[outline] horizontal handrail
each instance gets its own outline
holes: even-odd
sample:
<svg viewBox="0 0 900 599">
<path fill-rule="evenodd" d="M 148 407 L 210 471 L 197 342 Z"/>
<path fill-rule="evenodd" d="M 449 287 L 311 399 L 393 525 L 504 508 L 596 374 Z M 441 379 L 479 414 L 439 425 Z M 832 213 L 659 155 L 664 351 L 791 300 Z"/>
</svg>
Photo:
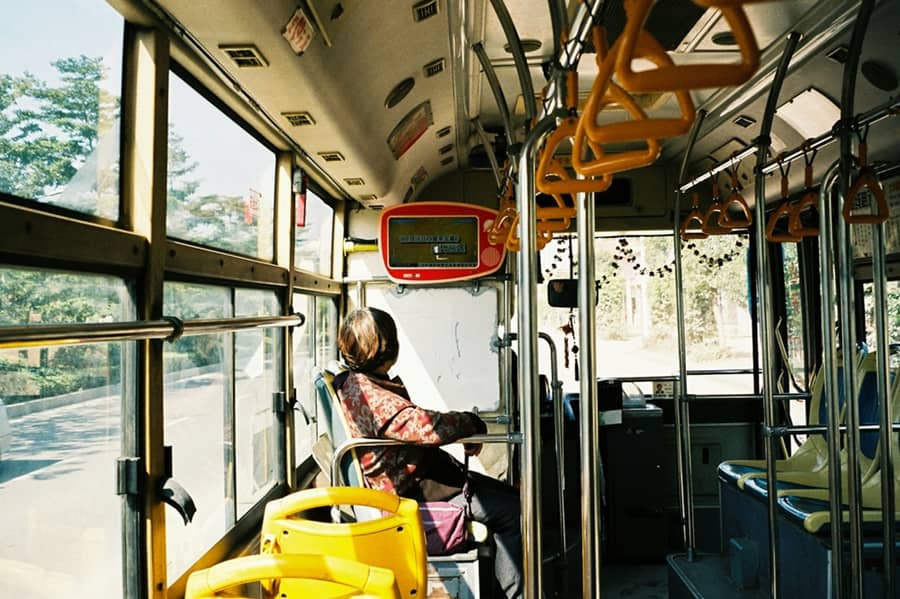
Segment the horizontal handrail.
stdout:
<svg viewBox="0 0 900 599">
<path fill-rule="evenodd" d="M 344 442 L 335 449 L 331 465 L 331 480 L 333 486 L 342 486 L 343 482 L 340 469 L 340 465 L 347 452 L 358 447 L 396 446 L 401 445 L 417 445 L 416 443 L 400 441 L 395 439 L 377 438 L 351 438 Z M 454 443 L 470 443 L 474 444 L 495 443 L 522 444 L 522 434 L 515 432 L 509 433 L 500 433 L 475 435 L 455 441 Z"/>
<path fill-rule="evenodd" d="M 300 326 L 306 321 L 303 314 L 298 313 L 288 316 L 243 317 L 220 319 L 202 319 L 183 321 L 175 317 L 165 317 L 159 320 L 106 323 L 46 324 L 6 326 L 0 327 L 0 349 L 41 346 L 83 344 L 153 339 L 163 339 L 173 341 L 182 336 L 209 334 L 239 330 Z"/>
<path fill-rule="evenodd" d="M 780 160 L 783 166 L 803 157 L 807 153 L 815 151 L 828 145 L 836 139 L 836 131 L 838 122 L 835 127 L 815 138 L 811 139 L 789 152 L 782 154 L 777 160 L 773 160 L 765 164 L 762 169 L 762 174 L 768 174 L 778 169 Z M 756 153 L 757 145 L 752 144 L 728 159 L 716 165 L 680 186 L 679 191 L 683 193 L 738 163 L 742 160 Z M 858 129 L 873 124 L 890 116 L 895 115 L 900 108 L 900 97 L 896 97 L 866 112 L 862 113 L 849 124 L 851 129 Z"/>
<path fill-rule="evenodd" d="M 798 425 L 792 426 L 774 427 L 763 431 L 765 435 L 777 437 L 795 434 L 827 434 L 828 430 L 828 426 L 816 425 Z M 875 424 L 869 425 L 860 425 L 857 430 L 865 432 L 876 432 L 880 431 L 880 425 Z M 896 432 L 900 430 L 900 423 L 896 422 L 892 424 L 892 430 Z M 848 428 L 845 424 L 838 427 L 839 432 L 843 433 L 848 432 Z"/>
</svg>

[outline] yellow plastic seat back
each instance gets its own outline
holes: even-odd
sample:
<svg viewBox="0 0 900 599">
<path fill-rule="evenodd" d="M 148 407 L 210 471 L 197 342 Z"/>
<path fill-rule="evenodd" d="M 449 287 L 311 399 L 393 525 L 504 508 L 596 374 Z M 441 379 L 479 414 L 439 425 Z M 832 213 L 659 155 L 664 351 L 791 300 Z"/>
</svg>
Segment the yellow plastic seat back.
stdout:
<svg viewBox="0 0 900 599">
<path fill-rule="evenodd" d="M 238 597 L 231 588 L 255 582 L 264 582 L 264 597 L 278 597 L 304 599 L 311 597 L 319 599 L 339 598 L 344 599 L 396 599 L 400 597 L 394 574 L 390 570 L 336 557 L 311 554 L 291 554 L 287 555 L 254 555 L 227 560 L 209 568 L 195 572 L 188 579 L 184 599 L 210 599 L 220 597 Z M 305 594 L 292 594 L 287 591 L 288 583 L 301 581 L 306 584 Z"/>
<path fill-rule="evenodd" d="M 300 491 L 267 504 L 262 527 L 262 552 L 275 554 L 302 553 L 313 553 L 344 558 L 391 570 L 396 577 L 400 597 L 417 599 L 425 596 L 427 591 L 425 537 L 415 501 L 377 490 L 354 487 L 327 487 Z M 360 522 L 338 523 L 316 521 L 303 518 L 301 512 L 317 508 L 330 507 L 339 505 L 368 506 L 382 511 L 382 518 Z M 288 591 L 302 593 L 304 582 L 283 581 L 281 588 Z M 313 594 L 297 594 L 296 597 L 313 597 Z"/>
</svg>

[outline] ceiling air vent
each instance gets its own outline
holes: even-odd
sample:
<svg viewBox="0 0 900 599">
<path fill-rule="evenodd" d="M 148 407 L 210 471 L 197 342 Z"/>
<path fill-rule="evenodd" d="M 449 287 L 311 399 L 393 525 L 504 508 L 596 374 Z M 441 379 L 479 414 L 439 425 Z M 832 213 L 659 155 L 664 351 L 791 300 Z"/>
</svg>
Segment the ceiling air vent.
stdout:
<svg viewBox="0 0 900 599">
<path fill-rule="evenodd" d="M 345 178 L 344 181 L 348 186 L 361 186 L 365 185 L 364 179 L 360 178 Z"/>
<path fill-rule="evenodd" d="M 256 47 L 248 43 L 243 45 L 220 45 L 219 49 L 223 51 L 234 63 L 239 68 L 254 68 L 267 67 L 268 63 Z"/>
<path fill-rule="evenodd" d="M 315 121 L 309 112 L 286 112 L 281 114 L 293 127 L 315 125 Z"/>
<path fill-rule="evenodd" d="M 384 206 L 383 204 L 371 204 L 367 207 L 373 210 L 381 210 L 385 207 Z"/>
<path fill-rule="evenodd" d="M 326 152 L 319 152 L 318 155 L 326 162 L 339 162 L 345 160 L 344 156 L 340 152 L 334 151 L 328 151 Z"/>
<path fill-rule="evenodd" d="M 414 19 L 416 22 L 420 22 L 424 20 L 437 15 L 438 13 L 438 4 L 437 0 L 425 0 L 419 2 L 413 6 Z"/>
<path fill-rule="evenodd" d="M 426 78 L 435 76 L 443 72 L 445 68 L 445 62 L 444 58 L 440 58 L 429 63 L 424 66 L 423 69 L 424 75 Z"/>
<path fill-rule="evenodd" d="M 377 196 L 374 194 L 369 194 L 365 195 L 359 196 L 359 200 L 364 203 L 368 203 L 376 200 Z"/>
<path fill-rule="evenodd" d="M 453 148 L 453 144 L 447 144 L 439 149 L 439 154 L 442 155 L 449 153 Z"/>
<path fill-rule="evenodd" d="M 844 45 L 839 45 L 827 53 L 826 56 L 831 60 L 840 64 L 843 64 L 847 61 L 849 52 L 848 46 Z"/>
<path fill-rule="evenodd" d="M 454 161 L 454 157 L 452 156 L 448 156 L 441 160 L 440 165 L 444 166 L 448 165 Z"/>
<path fill-rule="evenodd" d="M 740 115 L 733 120 L 733 123 L 743 128 L 747 128 L 756 123 L 756 120 L 746 115 Z"/>
<path fill-rule="evenodd" d="M 445 137 L 450 134 L 451 130 L 451 126 L 447 126 L 437 130 L 436 134 L 437 138 L 441 138 Z"/>
</svg>

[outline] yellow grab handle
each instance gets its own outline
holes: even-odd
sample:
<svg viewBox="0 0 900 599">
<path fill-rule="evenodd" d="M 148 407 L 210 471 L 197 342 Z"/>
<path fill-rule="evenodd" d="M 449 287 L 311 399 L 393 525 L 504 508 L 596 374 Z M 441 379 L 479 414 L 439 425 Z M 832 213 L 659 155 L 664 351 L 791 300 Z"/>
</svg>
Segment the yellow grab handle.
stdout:
<svg viewBox="0 0 900 599">
<path fill-rule="evenodd" d="M 689 92 L 684 90 L 675 91 L 675 95 L 682 116 L 678 118 L 649 118 L 641 111 L 639 118 L 626 104 L 627 109 L 634 119 L 601 125 L 596 124 L 596 113 L 610 102 L 622 103 L 625 96 L 632 97 L 610 81 L 612 70 L 621 45 L 616 41 L 605 64 L 601 65 L 591 93 L 592 97 L 595 93 L 605 100 L 609 99 L 607 85 L 612 93 L 611 101 L 602 101 L 598 104 L 590 104 L 586 106 L 582 120 L 587 136 L 591 141 L 602 144 L 647 139 L 660 139 L 682 135 L 689 131 L 695 119 L 696 113 L 695 107 Z M 636 48 L 636 57 L 648 59 L 659 67 L 673 66 L 674 64 L 663 48 L 653 36 L 644 31 L 640 31 Z"/>
<path fill-rule="evenodd" d="M 285 518 L 300 512 L 319 507 L 329 507 L 337 505 L 355 505 L 371 507 L 394 514 L 405 513 L 403 502 L 412 500 L 405 500 L 394 494 L 361 487 L 323 487 L 304 490 L 293 493 L 277 500 L 270 501 L 266 506 L 264 518 L 266 522 L 276 519 Z"/>
<path fill-rule="evenodd" d="M 793 214 L 793 209 L 790 200 L 785 198 L 778 205 L 767 221 L 766 228 L 766 239 L 771 242 L 777 243 L 786 242 L 796 242 L 801 240 L 801 237 L 791 233 L 776 233 L 775 230 L 778 221 L 785 216 L 791 217 Z M 790 224 L 788 228 L 790 232 Z"/>
<path fill-rule="evenodd" d="M 608 81 L 604 100 L 599 100 L 600 94 L 592 92 L 584 112 L 578 122 L 574 137 L 572 158 L 573 166 L 578 173 L 584 176 L 599 177 L 609 177 L 613 174 L 646 166 L 653 163 L 661 154 L 661 147 L 657 139 L 649 137 L 645 138 L 647 144 L 645 149 L 625 151 L 613 154 L 606 154 L 600 145 L 593 143 L 587 135 L 586 130 L 591 120 L 590 115 L 597 115 L 597 106 L 601 101 L 605 104 L 616 102 L 624 106 L 634 120 L 629 123 L 635 125 L 646 120 L 646 115 L 631 96 L 615 83 Z M 586 143 L 596 157 L 592 160 L 584 160 L 581 153 Z"/>
<path fill-rule="evenodd" d="M 791 235 L 802 237 L 818 236 L 819 230 L 818 226 L 804 227 L 801 217 L 803 212 L 813 208 L 817 208 L 819 203 L 819 193 L 810 188 L 799 201 L 792 207 L 789 219 L 788 230 Z"/>
<path fill-rule="evenodd" d="M 697 239 L 704 239 L 709 236 L 702 230 L 704 223 L 703 215 L 699 211 L 699 195 L 695 192 L 692 197 L 692 209 L 688 214 L 686 218 L 682 221 L 680 229 L 681 238 L 684 240 Z M 692 223 L 696 221 L 699 227 L 692 229 Z"/>
<path fill-rule="evenodd" d="M 752 216 L 749 207 L 742 195 L 735 189 L 727 198 L 723 205 L 718 220 L 718 224 L 727 229 L 733 229 L 749 227 L 752 225 Z M 737 207 L 741 212 L 741 217 L 730 216 L 730 208 Z"/>
<path fill-rule="evenodd" d="M 322 580 L 338 583 L 359 591 L 350 595 L 342 594 L 341 597 L 359 597 L 366 596 L 390 599 L 398 596 L 394 573 L 388 569 L 371 566 L 355 561 L 331 556 L 312 554 L 261 554 L 241 557 L 222 562 L 205 570 L 200 570 L 191 574 L 186 585 L 185 599 L 209 599 L 221 596 L 219 592 L 234 586 L 272 579 L 276 580 L 273 591 L 277 593 L 278 580 L 286 578 Z"/>
<path fill-rule="evenodd" d="M 723 209 L 721 202 L 717 199 L 714 199 L 713 202 L 705 212 L 703 218 L 703 225 L 701 229 L 706 235 L 721 235 L 730 233 L 731 229 L 721 226 L 721 216 Z"/>
<path fill-rule="evenodd" d="M 632 69 L 632 61 L 636 56 L 639 34 L 643 29 L 654 0 L 626 0 L 627 23 L 620 38 L 622 45 L 616 60 L 616 70 L 617 78 L 624 88 L 632 92 L 646 92 L 688 90 L 702 88 L 736 86 L 746 82 L 759 66 L 759 48 L 745 13 L 737 2 L 722 2 L 720 10 L 730 27 L 741 54 L 741 62 L 734 64 L 701 64 L 662 66 L 653 69 L 637 72 Z"/>
<path fill-rule="evenodd" d="M 608 175 L 601 176 L 595 179 L 574 179 L 570 178 L 564 167 L 553 157 L 554 152 L 562 141 L 575 136 L 578 120 L 574 117 L 567 117 L 547 138 L 541 154 L 536 176 L 536 187 L 538 191 L 550 194 L 563 194 L 588 193 L 606 190 L 611 185 L 612 177 Z M 577 152 L 573 148 L 573 163 Z"/>
<path fill-rule="evenodd" d="M 850 224 L 882 224 L 889 218 L 889 210 L 884 189 L 874 172 L 868 168 L 863 168 L 851 185 L 843 204 L 842 213 L 845 221 Z M 868 189 L 875 201 L 878 211 L 874 214 L 852 214 L 858 194 L 864 189 Z"/>
<path fill-rule="evenodd" d="M 488 233 L 488 239 L 493 244 L 498 244 L 505 243 L 510 231 L 514 225 L 518 216 L 515 207 L 506 207 L 502 209 Z"/>
</svg>

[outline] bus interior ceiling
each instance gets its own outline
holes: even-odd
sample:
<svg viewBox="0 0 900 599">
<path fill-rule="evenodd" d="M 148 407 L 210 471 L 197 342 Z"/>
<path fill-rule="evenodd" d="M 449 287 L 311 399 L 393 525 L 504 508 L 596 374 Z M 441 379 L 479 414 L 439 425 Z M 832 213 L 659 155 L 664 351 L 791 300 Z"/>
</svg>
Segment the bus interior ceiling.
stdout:
<svg viewBox="0 0 900 599">
<path fill-rule="evenodd" d="M 504 121 L 480 63 L 462 48 L 480 40 L 501 85 L 515 138 L 521 141 L 526 119 L 522 90 L 504 32 L 488 1 L 460 2 L 419 2 L 410 6 L 359 1 L 315 0 L 308 4 L 317 17 L 316 37 L 299 56 L 281 35 L 294 4 L 287 0 L 259 0 L 250 11 L 240 3 L 149 1 L 144 3 L 163 15 L 223 78 L 229 88 L 240 90 L 274 126 L 290 139 L 312 165 L 311 176 L 325 188 L 371 209 L 420 200 L 462 201 L 496 207 L 497 184 L 486 171 L 490 165 L 472 119 L 479 119 L 500 166 L 507 160 Z M 839 109 L 842 64 L 857 6 L 855 1 L 795 1 L 750 3 L 745 9 L 761 50 L 760 68 L 749 82 L 739 87 L 695 90 L 692 94 L 696 107 L 710 113 L 689 158 L 689 176 L 726 159 L 755 140 L 771 79 L 789 32 L 798 31 L 804 36 L 784 85 L 779 106 L 799 96 L 795 110 L 779 112 L 772 129 L 772 157 L 828 129 Z M 624 196 L 596 209 L 599 230 L 669 229 L 678 163 L 686 147 L 686 135 L 663 140 L 662 159 L 653 167 L 619 175 L 634 183 Z M 678 64 L 732 62 L 739 54 L 726 22 L 715 8 L 704 10 L 688 0 L 677 0 L 655 8 L 646 25 Z M 859 113 L 882 103 L 896 90 L 898 66 L 894 57 L 882 50 L 896 44 L 898 9 L 894 3 L 882 2 L 866 34 L 855 103 Z M 523 45 L 538 109 L 554 50 L 548 2 L 513 0 L 505 3 Z M 639 94 L 638 100 L 650 118 L 675 118 L 680 111 L 673 93 Z M 598 70 L 593 54 L 586 52 L 578 64 L 579 104 L 583 104 Z M 875 134 L 870 141 L 870 156 L 890 162 L 899 152 L 887 137 Z M 623 5 L 614 1 L 607 14 L 608 40 L 614 41 L 625 20 Z M 837 143 L 820 150 L 815 166 L 822 170 L 838 157 Z M 623 119 L 621 107 L 613 104 L 599 114 L 599 124 Z M 752 186 L 752 159 L 738 166 L 741 186 Z M 779 177 L 772 175 L 767 184 L 767 199 L 777 199 L 780 192 Z M 233 59 L 227 52 L 244 46 L 260 60 Z M 803 169 L 795 168 L 790 175 L 791 190 L 803 188 Z M 710 185 L 697 188 L 703 200 L 710 196 Z M 811 88 L 825 97 L 800 96 Z M 185 57 L 185 69 L 199 64 Z M 570 2 L 571 15 L 579 2 Z"/>
</svg>

